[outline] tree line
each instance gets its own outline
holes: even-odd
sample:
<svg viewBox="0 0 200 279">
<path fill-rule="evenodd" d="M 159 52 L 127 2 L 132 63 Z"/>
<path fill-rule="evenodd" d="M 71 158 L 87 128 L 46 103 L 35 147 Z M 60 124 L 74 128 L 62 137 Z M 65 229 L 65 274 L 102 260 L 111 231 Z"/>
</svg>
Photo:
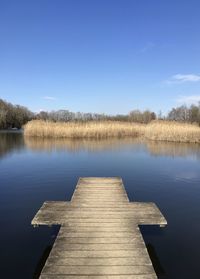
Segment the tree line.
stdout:
<svg viewBox="0 0 200 279">
<path fill-rule="evenodd" d="M 143 111 L 135 110 L 131 111 L 129 114 L 125 115 L 118 114 L 116 115 L 111 115 L 92 113 L 88 113 L 76 112 L 78 113 L 71 112 L 67 110 L 57 110 L 59 111 L 54 111 L 48 112 L 42 111 L 38 114 L 36 115 L 36 119 L 48 120 L 56 122 L 79 121 L 79 122 L 90 121 L 107 121 L 105 120 L 122 121 L 144 123 L 148 123 L 151 121 L 156 119 L 156 115 L 155 113 L 148 110 Z"/>
<path fill-rule="evenodd" d="M 14 105 L 5 101 L 1 99 L 0 100 L 0 129 L 16 128 L 20 128 L 26 123 L 30 120 L 33 119 L 34 115 L 31 111 L 26 108 L 26 107 L 18 105 Z"/>
<path fill-rule="evenodd" d="M 168 115 L 168 120 L 172 120 L 181 122 L 194 123 L 196 122 L 197 123 L 200 125 L 200 101 L 198 105 L 194 105 L 194 104 L 188 107 L 185 105 L 180 106 L 176 108 L 172 108 Z"/>
<path fill-rule="evenodd" d="M 185 105 L 174 108 L 163 118 L 160 112 L 157 116 L 156 113 L 149 110 L 142 111 L 138 110 L 133 110 L 128 114 L 124 115 L 118 114 L 114 115 L 110 115 L 93 113 L 71 112 L 68 110 L 61 110 L 48 112 L 46 111 L 42 111 L 38 113 L 34 113 L 25 107 L 18 105 L 14 105 L 5 101 L 0 98 L 0 129 L 21 128 L 24 124 L 33 119 L 45 120 L 57 122 L 79 121 L 83 122 L 88 121 L 103 121 L 107 120 L 120 121 L 134 122 L 141 123 L 148 123 L 156 119 L 177 121 L 191 123 L 198 123 L 200 126 L 200 103 L 197 105 L 185 106 Z"/>
</svg>

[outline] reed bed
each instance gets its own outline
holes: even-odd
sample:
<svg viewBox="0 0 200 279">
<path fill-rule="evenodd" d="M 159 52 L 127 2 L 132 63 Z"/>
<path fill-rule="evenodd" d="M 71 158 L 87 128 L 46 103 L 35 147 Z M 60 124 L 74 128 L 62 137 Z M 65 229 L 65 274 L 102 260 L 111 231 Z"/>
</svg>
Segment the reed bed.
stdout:
<svg viewBox="0 0 200 279">
<path fill-rule="evenodd" d="M 24 130 L 25 137 L 53 138 L 56 139 L 68 138 L 75 139 L 98 139 L 115 138 L 136 137 L 140 137 L 151 140 L 160 141 L 183 142 L 200 143 L 200 127 L 196 125 L 180 123 L 176 122 L 168 121 L 153 121 L 148 124 L 142 124 L 126 122 L 107 121 L 89 122 L 68 122 L 66 123 L 45 121 L 39 120 L 32 120 L 25 125 Z"/>
<path fill-rule="evenodd" d="M 72 138 L 76 139 L 81 138 L 92 138 L 101 139 L 115 137 L 121 138 L 122 137 L 136 137 L 144 134 L 145 129 L 145 125 L 139 124 L 134 124 L 127 122 L 102 121 L 96 122 L 93 121 L 89 122 L 67 122 L 67 123 L 43 121 L 39 120 L 34 120 L 27 123 L 24 128 L 24 132 L 25 136 L 30 136 L 48 138 Z"/>
<path fill-rule="evenodd" d="M 200 143 L 200 128 L 198 125 L 192 124 L 183 123 L 172 121 L 153 121 L 146 126 L 145 131 L 145 138 L 152 140 L 163 141 L 179 142 L 183 142 Z"/>
</svg>

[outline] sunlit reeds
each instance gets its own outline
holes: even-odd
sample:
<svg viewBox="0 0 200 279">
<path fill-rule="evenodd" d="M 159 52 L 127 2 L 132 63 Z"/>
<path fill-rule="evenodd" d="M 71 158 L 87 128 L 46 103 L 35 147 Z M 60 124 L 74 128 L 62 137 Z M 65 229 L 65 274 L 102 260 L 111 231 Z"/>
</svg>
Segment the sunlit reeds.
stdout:
<svg viewBox="0 0 200 279">
<path fill-rule="evenodd" d="M 153 121 L 146 126 L 145 131 L 145 138 L 152 140 L 164 141 L 179 142 L 185 142 L 200 143 L 200 128 L 198 125 L 183 123 L 172 121 Z"/>
<path fill-rule="evenodd" d="M 33 137 L 46 138 L 54 138 L 85 139 L 99 139 L 114 138 L 137 137 L 142 137 L 151 140 L 162 141 L 183 142 L 187 142 L 200 143 L 200 127 L 196 125 L 182 123 L 169 121 L 153 121 L 148 124 L 143 124 L 127 122 L 106 121 L 102 121 L 80 122 L 69 122 L 65 123 L 59 122 L 54 122 L 38 120 L 34 120 L 27 123 L 24 128 L 24 132 L 25 136 Z"/>
<path fill-rule="evenodd" d="M 134 124 L 127 122 L 104 121 L 100 122 L 93 122 L 95 121 L 87 122 L 67 122 L 67 123 L 43 121 L 39 120 L 35 120 L 27 123 L 24 128 L 24 132 L 25 136 L 29 136 L 49 138 L 94 138 L 99 139 L 115 137 L 121 138 L 122 137 L 134 137 L 139 136 L 144 134 L 145 129 L 145 125 L 141 124 Z"/>
</svg>

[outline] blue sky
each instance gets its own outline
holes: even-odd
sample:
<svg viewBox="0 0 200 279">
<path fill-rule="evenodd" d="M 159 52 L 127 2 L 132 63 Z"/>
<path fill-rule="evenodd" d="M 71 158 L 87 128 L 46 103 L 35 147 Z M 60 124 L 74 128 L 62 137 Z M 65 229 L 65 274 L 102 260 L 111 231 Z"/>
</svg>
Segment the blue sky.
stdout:
<svg viewBox="0 0 200 279">
<path fill-rule="evenodd" d="M 46 0 L 22 1 L 0 0 L 0 97 L 13 103 L 24 105 L 34 111 L 47 110 L 68 109 L 72 111 L 94 112 L 115 114 L 120 113 L 127 113 L 133 109 L 150 109 L 156 112 L 161 110 L 165 113 L 172 107 L 185 103 L 189 104 L 200 100 L 200 0 L 192 1 L 128 0 Z"/>
</svg>

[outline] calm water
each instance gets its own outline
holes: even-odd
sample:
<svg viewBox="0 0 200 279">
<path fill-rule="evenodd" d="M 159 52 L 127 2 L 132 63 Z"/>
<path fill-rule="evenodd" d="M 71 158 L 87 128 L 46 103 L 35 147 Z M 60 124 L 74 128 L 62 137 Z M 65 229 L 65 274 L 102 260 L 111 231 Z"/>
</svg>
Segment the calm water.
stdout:
<svg viewBox="0 0 200 279">
<path fill-rule="evenodd" d="M 38 278 L 38 275 L 56 237 L 59 227 L 45 227 L 33 228 L 30 224 L 33 217 L 44 201 L 49 200 L 70 200 L 78 178 L 82 176 L 122 176 L 130 200 L 143 201 L 151 201 L 157 204 L 168 221 L 168 226 L 162 229 L 152 226 L 146 226 L 140 227 L 159 278 L 179 279 L 186 278 L 200 278 L 200 149 L 200 145 L 184 144 L 141 142 L 137 140 L 81 141 L 46 140 L 24 139 L 22 133 L 6 133 L 0 132 L 0 218 L 1 222 L 0 235 L 1 246 L 0 251 L 0 278 Z"/>
</svg>

